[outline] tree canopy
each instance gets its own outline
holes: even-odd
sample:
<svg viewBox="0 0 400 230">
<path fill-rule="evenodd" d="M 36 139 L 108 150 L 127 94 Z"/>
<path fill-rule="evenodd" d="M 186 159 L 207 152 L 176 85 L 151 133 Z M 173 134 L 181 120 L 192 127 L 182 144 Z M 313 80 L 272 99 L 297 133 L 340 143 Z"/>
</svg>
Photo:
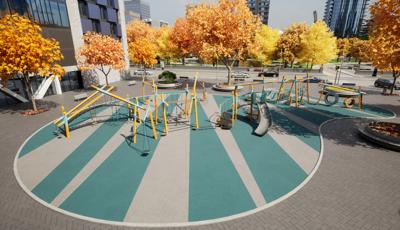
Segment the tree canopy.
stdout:
<svg viewBox="0 0 400 230">
<path fill-rule="evenodd" d="M 336 57 L 337 57 L 338 50 L 337 49 L 336 38 L 323 21 L 318 21 L 310 26 L 310 27 L 305 33 L 301 35 L 301 45 L 300 58 L 303 63 L 318 64 L 323 64 L 327 63 Z"/>
<path fill-rule="evenodd" d="M 299 57 L 301 49 L 301 37 L 308 29 L 309 28 L 307 24 L 303 23 L 294 23 L 287 28 L 281 36 L 278 42 L 278 52 L 280 52 L 280 55 L 285 65 L 290 64 L 288 63 L 293 64 Z"/>
<path fill-rule="evenodd" d="M 251 52 L 250 51 L 251 57 L 252 57 L 264 64 L 272 63 L 271 62 L 276 55 L 277 49 L 277 44 L 279 40 L 280 36 L 279 31 L 271 28 L 269 26 L 263 25 L 262 26 L 256 33 L 255 41 L 252 45 Z"/>
<path fill-rule="evenodd" d="M 76 58 L 80 69 L 85 71 L 88 70 L 98 69 L 105 75 L 106 81 L 107 86 L 108 84 L 108 75 L 112 69 L 119 70 L 123 69 L 126 65 L 123 50 L 122 43 L 109 36 L 98 34 L 93 32 L 89 32 L 83 36 L 84 44 L 80 49 L 77 54 Z"/>
<path fill-rule="evenodd" d="M 59 44 L 55 39 L 49 38 L 44 38 L 42 35 L 42 30 L 39 25 L 31 21 L 27 18 L 16 14 L 6 15 L 0 19 L 0 76 L 3 81 L 18 75 L 22 77 L 27 87 L 28 95 L 32 103 L 33 109 L 36 110 L 36 104 L 33 95 L 31 83 L 32 79 L 30 75 L 37 77 L 46 77 L 52 75 L 59 77 L 63 76 L 65 70 L 57 63 L 63 59 Z"/>
</svg>

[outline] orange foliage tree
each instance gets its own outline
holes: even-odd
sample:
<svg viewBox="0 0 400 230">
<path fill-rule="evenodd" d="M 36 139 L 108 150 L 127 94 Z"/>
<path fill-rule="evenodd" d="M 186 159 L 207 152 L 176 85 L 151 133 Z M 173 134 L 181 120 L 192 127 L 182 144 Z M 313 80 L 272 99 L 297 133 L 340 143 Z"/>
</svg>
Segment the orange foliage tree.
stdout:
<svg viewBox="0 0 400 230">
<path fill-rule="evenodd" d="M 103 73 L 106 79 L 106 85 L 109 84 L 108 80 L 108 76 L 111 70 L 111 69 L 120 70 L 124 68 L 126 64 L 123 51 L 122 43 L 109 36 L 98 34 L 93 32 L 89 32 L 83 36 L 84 44 L 78 52 L 76 56 L 79 68 L 84 71 L 90 70 L 97 69 Z"/>
<path fill-rule="evenodd" d="M 371 61 L 371 45 L 370 40 L 362 40 L 358 38 L 351 38 L 350 41 L 350 45 L 349 52 L 352 57 L 356 58 L 359 62 L 360 65 L 361 63 L 362 62 L 367 62 Z"/>
<path fill-rule="evenodd" d="M 231 76 L 232 68 L 235 62 L 245 59 L 248 55 L 250 49 L 249 45 L 254 42 L 257 31 L 261 25 L 259 18 L 253 15 L 249 9 L 245 0 L 220 0 L 218 4 L 199 4 L 189 9 L 186 16 L 191 38 L 190 47 L 191 52 L 202 59 L 210 62 L 217 59 L 223 62 L 228 71 L 228 80 L 227 84 L 231 85 Z"/>
<path fill-rule="evenodd" d="M 190 53 L 190 49 L 192 42 L 189 26 L 188 21 L 184 18 L 181 18 L 177 19 L 171 33 L 170 38 L 171 45 L 175 52 L 174 51 L 175 57 L 183 58 L 182 59 L 182 63 L 185 64 L 184 62 L 184 58 L 189 56 L 191 52 Z"/>
<path fill-rule="evenodd" d="M 156 60 L 157 52 L 157 48 L 156 44 L 145 38 L 141 38 L 137 40 L 129 43 L 129 58 L 133 63 L 137 63 L 142 65 L 145 70 L 147 66 L 152 66 L 157 63 L 157 58 Z"/>
<path fill-rule="evenodd" d="M 142 39 L 145 38 L 153 42 L 155 41 L 155 33 L 154 29 L 144 22 L 140 21 L 131 21 L 127 26 L 127 30 L 126 28 L 127 33 L 127 37 L 128 43 L 134 42 L 138 40 L 138 39 Z"/>
<path fill-rule="evenodd" d="M 28 96 L 32 103 L 33 110 L 36 111 L 37 107 L 33 96 L 32 83 L 33 77 L 46 77 L 52 75 L 60 77 L 64 74 L 64 69 L 57 63 L 63 59 L 58 42 L 54 39 L 44 38 L 41 33 L 41 28 L 37 24 L 22 16 L 16 14 L 8 15 L 0 19 L 0 78 L 5 81 L 15 76 L 21 76 L 26 87 Z"/>
<path fill-rule="evenodd" d="M 290 63 L 292 68 L 294 63 L 298 58 L 299 58 L 302 46 L 301 40 L 301 36 L 307 31 L 308 31 L 309 27 L 307 24 L 303 23 L 297 23 L 290 25 L 284 32 L 281 36 L 278 42 L 278 52 L 280 52 L 280 55 L 285 66 L 286 67 Z"/>
<path fill-rule="evenodd" d="M 383 71 L 391 71 L 393 76 L 393 85 L 391 88 L 391 94 L 393 94 L 394 87 L 397 79 L 400 75 L 400 0 L 380 0 L 371 6 L 372 26 L 370 30 L 371 50 L 371 55 L 374 66 Z"/>
</svg>

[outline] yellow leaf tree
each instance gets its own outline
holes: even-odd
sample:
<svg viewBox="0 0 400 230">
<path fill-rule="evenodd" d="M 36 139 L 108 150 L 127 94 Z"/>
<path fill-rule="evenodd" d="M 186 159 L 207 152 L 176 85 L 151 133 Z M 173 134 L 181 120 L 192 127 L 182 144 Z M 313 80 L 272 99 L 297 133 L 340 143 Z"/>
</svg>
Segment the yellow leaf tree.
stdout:
<svg viewBox="0 0 400 230">
<path fill-rule="evenodd" d="M 173 48 L 174 56 L 178 58 L 182 58 L 182 63 L 185 64 L 184 62 L 184 58 L 190 56 L 188 55 L 192 52 L 190 50 L 192 42 L 192 39 L 188 22 L 185 18 L 178 18 L 175 23 L 175 25 L 172 30 L 170 38 L 171 46 Z"/>
<path fill-rule="evenodd" d="M 341 38 L 337 39 L 337 42 L 338 56 L 345 57 L 347 57 L 350 53 L 351 44 L 350 39 L 346 38 Z"/>
<path fill-rule="evenodd" d="M 172 59 L 174 58 L 176 52 L 175 51 L 176 47 L 173 44 L 170 39 L 172 31 L 172 27 L 161 27 L 155 31 L 155 36 L 157 48 L 157 55 L 161 60 L 165 60 L 168 62 L 167 63 Z"/>
<path fill-rule="evenodd" d="M 146 67 L 155 65 L 157 62 L 156 55 L 157 57 L 157 46 L 153 42 L 146 38 L 140 38 L 135 41 L 129 43 L 129 58 L 133 63 L 140 64 L 142 65 L 145 70 L 147 68 Z"/>
<path fill-rule="evenodd" d="M 294 23 L 287 28 L 281 36 L 278 42 L 278 52 L 280 52 L 280 56 L 282 59 L 285 66 L 286 67 L 289 63 L 293 68 L 293 64 L 299 57 L 301 49 L 301 37 L 308 29 L 308 25 L 304 23 Z"/>
<path fill-rule="evenodd" d="M 277 46 L 280 36 L 279 31 L 271 28 L 269 26 L 263 25 L 262 26 L 257 32 L 255 38 L 255 42 L 252 44 L 250 53 L 252 57 L 259 61 L 263 64 L 270 64 L 273 59 L 275 55 L 277 50 Z"/>
<path fill-rule="evenodd" d="M 126 28 L 127 33 L 127 37 L 128 43 L 133 42 L 134 42 L 139 39 L 145 38 L 151 40 L 149 41 L 155 42 L 155 33 L 153 28 L 144 22 L 140 21 L 131 21 L 127 26 L 127 30 Z"/>
<path fill-rule="evenodd" d="M 395 83 L 400 74 L 400 1 L 396 0 L 380 0 L 371 6 L 372 26 L 370 30 L 371 54 L 373 65 L 380 70 L 385 71 L 391 71 L 393 78 L 393 85 L 391 88 L 391 95 L 393 92 Z"/>
<path fill-rule="evenodd" d="M 44 38 L 41 33 L 42 31 L 39 25 L 22 16 L 15 14 L 11 15 L 7 15 L 0 19 L 0 76 L 2 80 L 6 80 L 12 77 L 17 76 L 22 77 L 24 83 L 26 87 L 28 96 L 32 103 L 33 110 L 36 111 L 37 109 L 36 103 L 33 97 L 32 82 L 33 76 L 38 77 L 46 77 L 52 75 L 60 77 L 64 74 L 64 69 L 57 63 L 63 59 L 58 42 L 54 39 Z"/>
<path fill-rule="evenodd" d="M 349 52 L 352 57 L 356 58 L 359 62 L 360 65 L 361 63 L 362 62 L 367 62 L 371 61 L 371 45 L 370 40 L 362 40 L 358 38 L 352 38 L 350 41 L 350 47 Z"/>
<path fill-rule="evenodd" d="M 249 52 L 250 44 L 254 43 L 256 32 L 261 25 L 259 18 L 253 15 L 249 9 L 245 0 L 220 0 L 218 4 L 203 4 L 197 5 L 189 9 L 186 15 L 190 32 L 191 39 L 190 50 L 197 56 L 206 61 L 211 62 L 217 59 L 223 62 L 228 71 L 228 79 L 227 84 L 231 85 L 231 74 L 234 63 L 244 59 L 248 56 Z"/>
<path fill-rule="evenodd" d="M 336 38 L 323 21 L 319 21 L 310 26 L 310 27 L 301 37 L 301 43 L 300 60 L 304 63 L 311 64 L 311 69 L 314 64 L 318 64 L 322 65 L 329 62 L 337 56 L 338 51 L 336 42 Z"/>
<path fill-rule="evenodd" d="M 122 44 L 122 43 L 115 39 L 109 36 L 98 34 L 93 32 L 89 32 L 83 36 L 84 44 L 77 53 L 76 57 L 78 64 L 79 68 L 84 71 L 97 69 L 103 73 L 105 77 L 106 81 L 106 85 L 109 85 L 108 76 L 112 69 L 117 70 L 122 70 L 126 65 Z"/>
</svg>

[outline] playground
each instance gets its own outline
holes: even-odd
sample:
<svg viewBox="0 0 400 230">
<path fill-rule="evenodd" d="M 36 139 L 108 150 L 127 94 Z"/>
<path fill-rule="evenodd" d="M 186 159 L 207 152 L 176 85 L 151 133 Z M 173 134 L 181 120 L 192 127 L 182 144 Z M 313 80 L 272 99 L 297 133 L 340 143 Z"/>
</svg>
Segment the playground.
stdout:
<svg viewBox="0 0 400 230">
<path fill-rule="evenodd" d="M 337 118 L 365 117 L 381 119 L 392 117 L 392 112 L 362 104 L 365 93 L 360 89 L 352 89 L 322 84 L 319 93 L 311 96 L 307 80 L 298 78 L 271 83 L 244 83 L 240 85 L 244 90 L 236 90 L 231 93 L 207 93 L 203 84 L 195 79 L 192 86 L 187 85 L 181 90 L 161 92 L 153 82 L 143 82 L 140 96 L 118 95 L 111 86 L 92 86 L 95 92 L 72 108 L 63 108 L 58 118 L 41 128 L 25 141 L 15 158 L 15 172 L 18 182 L 31 197 L 50 208 L 71 216 L 97 222 L 125 225 L 142 226 L 187 225 L 201 223 L 210 223 L 244 216 L 269 207 L 291 196 L 309 181 L 317 170 L 323 156 L 323 142 L 318 128 L 326 121 Z"/>
</svg>

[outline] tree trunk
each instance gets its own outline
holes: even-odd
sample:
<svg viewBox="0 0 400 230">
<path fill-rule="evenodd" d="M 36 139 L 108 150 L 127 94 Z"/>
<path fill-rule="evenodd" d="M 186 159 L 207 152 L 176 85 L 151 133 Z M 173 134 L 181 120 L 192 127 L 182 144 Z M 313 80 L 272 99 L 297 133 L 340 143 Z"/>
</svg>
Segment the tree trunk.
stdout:
<svg viewBox="0 0 400 230">
<path fill-rule="evenodd" d="M 31 81 L 29 78 L 28 74 L 24 74 L 23 77 L 23 81 L 25 85 L 29 100 L 30 100 L 32 104 L 32 108 L 34 111 L 38 111 L 37 110 L 36 102 L 33 96 L 33 93 Z"/>
<path fill-rule="evenodd" d="M 185 66 L 185 59 L 186 58 L 182 57 L 182 65 Z"/>
<path fill-rule="evenodd" d="M 232 85 L 231 84 L 231 74 L 232 70 L 231 66 L 227 65 L 226 65 L 228 72 L 228 86 Z"/>
<path fill-rule="evenodd" d="M 393 95 L 393 91 L 394 91 L 397 79 L 398 76 L 396 75 L 396 71 L 393 70 L 393 81 L 390 93 L 390 95 Z"/>
</svg>

